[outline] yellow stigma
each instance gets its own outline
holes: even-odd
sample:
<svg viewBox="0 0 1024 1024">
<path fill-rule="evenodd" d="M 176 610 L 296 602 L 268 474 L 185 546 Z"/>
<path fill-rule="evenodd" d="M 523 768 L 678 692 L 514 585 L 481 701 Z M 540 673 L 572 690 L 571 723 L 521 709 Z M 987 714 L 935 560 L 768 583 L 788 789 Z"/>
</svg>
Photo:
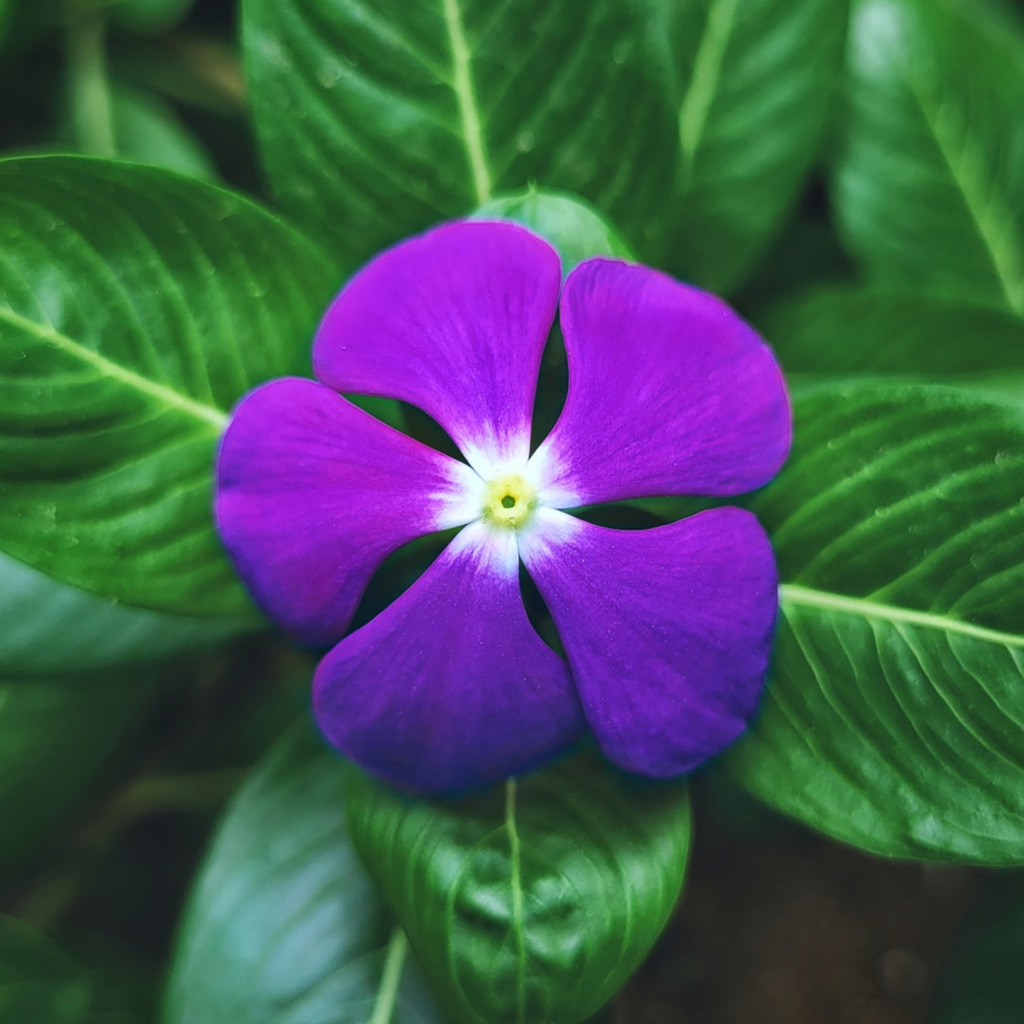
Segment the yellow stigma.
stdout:
<svg viewBox="0 0 1024 1024">
<path fill-rule="evenodd" d="M 487 484 L 484 491 L 482 513 L 485 520 L 493 525 L 516 529 L 523 525 L 531 516 L 537 503 L 535 487 L 521 475 L 513 472 L 496 477 Z"/>
</svg>

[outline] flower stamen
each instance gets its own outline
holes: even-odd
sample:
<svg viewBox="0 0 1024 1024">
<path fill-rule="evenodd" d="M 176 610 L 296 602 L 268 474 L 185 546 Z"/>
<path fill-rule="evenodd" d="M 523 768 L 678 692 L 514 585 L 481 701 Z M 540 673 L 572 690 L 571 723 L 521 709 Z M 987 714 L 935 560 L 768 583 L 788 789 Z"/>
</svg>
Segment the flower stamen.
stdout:
<svg viewBox="0 0 1024 1024">
<path fill-rule="evenodd" d="M 490 524 L 510 529 L 518 529 L 530 519 L 537 504 L 537 496 L 536 487 L 520 473 L 513 472 L 502 474 L 488 482 L 483 493 L 482 516 Z"/>
</svg>

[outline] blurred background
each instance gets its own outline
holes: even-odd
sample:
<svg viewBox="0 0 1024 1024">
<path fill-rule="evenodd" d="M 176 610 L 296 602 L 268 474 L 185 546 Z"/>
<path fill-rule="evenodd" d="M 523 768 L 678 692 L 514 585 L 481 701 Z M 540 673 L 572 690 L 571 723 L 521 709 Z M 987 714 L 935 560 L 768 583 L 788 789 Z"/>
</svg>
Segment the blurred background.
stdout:
<svg viewBox="0 0 1024 1024">
<path fill-rule="evenodd" d="M 196 656 L 124 669 L 134 678 L 128 690 L 110 672 L 0 687 L 0 1024 L 31 1024 L 25 986 L 42 986 L 54 994 L 55 1017 L 39 1024 L 141 1024 L 155 1019 L 183 902 L 216 818 L 256 760 L 306 704 L 312 659 L 267 636 L 236 641 Z M 694 786 L 696 843 L 683 903 L 653 955 L 603 1019 L 623 1024 L 1023 1024 L 1024 1013 L 1024 877 L 1016 872 L 891 863 L 840 846 L 762 810 L 714 769 L 698 774 Z M 267 198 L 249 122 L 238 44 L 238 4 L 231 0 L 0 0 L 0 155 L 72 152 L 159 164 Z M 812 174 L 796 212 L 733 303 L 757 324 L 777 296 L 813 282 L 852 279 L 852 270 L 836 237 L 821 176 Z"/>
</svg>

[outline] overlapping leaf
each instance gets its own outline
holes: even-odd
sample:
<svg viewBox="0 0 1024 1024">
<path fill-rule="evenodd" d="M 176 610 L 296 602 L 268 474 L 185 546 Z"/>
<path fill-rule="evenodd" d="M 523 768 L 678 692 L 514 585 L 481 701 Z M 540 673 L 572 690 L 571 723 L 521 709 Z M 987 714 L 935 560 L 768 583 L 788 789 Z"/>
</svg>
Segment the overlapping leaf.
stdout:
<svg viewBox="0 0 1024 1024">
<path fill-rule="evenodd" d="M 372 1020 L 395 1024 L 440 1024 L 440 1017 L 410 964 L 404 935 L 394 927 L 350 842 L 345 819 L 346 796 L 341 763 L 304 724 L 286 737 L 255 772 L 228 811 L 192 894 L 168 991 L 164 1017 L 166 1024 L 362 1024 Z"/>
<path fill-rule="evenodd" d="M 975 302 L 904 289 L 842 286 L 817 289 L 777 308 L 760 326 L 771 342 L 788 373 L 842 375 L 872 374 L 955 378 L 973 375 L 1020 374 L 1024 367 L 1024 322 L 1012 313 Z"/>
<path fill-rule="evenodd" d="M 677 105 L 679 158 L 678 193 L 674 208 L 673 243 L 666 254 L 673 271 L 716 291 L 729 290 L 740 281 L 784 217 L 817 153 L 840 73 L 848 3 L 844 0 L 686 0 L 670 5 L 672 58 L 678 68 Z"/>
<path fill-rule="evenodd" d="M 81 672 L 136 662 L 151 661 L 213 643 L 253 627 L 253 620 L 246 618 L 173 616 L 125 606 L 59 582 L 0 553 L 0 677 L 37 676 L 68 672 Z"/>
<path fill-rule="evenodd" d="M 848 125 L 836 168 L 836 203 L 849 245 L 872 275 L 888 282 L 925 283 L 1024 313 L 1024 120 L 1024 43 L 1007 29 L 1008 21 L 989 22 L 984 6 L 950 0 L 855 0 L 851 34 Z"/>
<path fill-rule="evenodd" d="M 241 394 L 260 380 L 306 369 L 313 326 L 338 282 L 329 260 L 302 237 L 241 197 L 156 169 L 71 158 L 39 158 L 0 162 L 0 486 L 0 549 L 57 578 L 129 604 L 199 615 L 243 613 L 249 603 L 215 537 L 210 510 L 212 460 L 228 411 Z"/>
<path fill-rule="evenodd" d="M 503 220 L 519 224 L 543 237 L 557 250 L 562 261 L 563 276 L 567 274 L 579 263 L 594 256 L 607 256 L 630 260 L 635 259 L 632 249 L 600 213 L 578 198 L 568 194 L 531 188 L 523 192 L 497 197 L 474 212 L 473 217 L 482 220 Z"/>
<path fill-rule="evenodd" d="M 433 987 L 456 1020 L 478 1024 L 577 1022 L 593 1013 L 617 991 L 652 947 L 679 895 L 689 847 L 689 818 L 685 789 L 678 785 L 655 785 L 622 777 L 594 757 L 584 755 L 484 796 L 451 802 L 430 802 L 402 796 L 353 770 L 350 780 L 350 821 L 355 842 L 405 928 Z"/>
<path fill-rule="evenodd" d="M 782 579 L 782 613 L 771 684 L 759 720 L 728 758 L 743 784 L 770 804 L 829 834 L 877 853 L 989 863 L 1024 863 L 1024 416 L 1019 407 L 949 388 L 874 383 L 816 387 L 796 401 L 797 447 L 781 475 L 752 504 L 773 537 Z"/>
<path fill-rule="evenodd" d="M 380 248 L 441 218 L 464 215 L 499 191 L 525 187 L 530 182 L 580 193 L 615 218 L 641 248 L 663 229 L 663 206 L 674 166 L 673 117 L 666 60 L 652 58 L 649 24 L 643 6 L 607 0 L 581 4 L 572 0 L 437 0 L 428 4 L 386 0 L 244 0 L 244 39 L 256 126 L 270 179 L 283 204 L 306 224 L 331 238 L 334 249 L 354 265 Z"/>
</svg>

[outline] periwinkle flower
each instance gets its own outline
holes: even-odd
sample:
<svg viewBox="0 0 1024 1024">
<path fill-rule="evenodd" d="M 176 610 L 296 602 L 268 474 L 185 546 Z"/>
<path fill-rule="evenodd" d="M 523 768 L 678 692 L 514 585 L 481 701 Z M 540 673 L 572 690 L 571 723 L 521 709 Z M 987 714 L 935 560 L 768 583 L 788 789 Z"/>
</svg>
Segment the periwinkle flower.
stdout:
<svg viewBox="0 0 1024 1024">
<path fill-rule="evenodd" d="M 506 223 L 455 222 L 400 244 L 371 261 L 334 300 L 319 329 L 312 354 L 317 381 L 276 380 L 247 395 L 235 412 L 219 453 L 216 516 L 225 543 L 252 594 L 276 621 L 303 643 L 329 646 L 314 678 L 314 710 L 327 739 L 355 761 L 404 788 L 454 792 L 528 770 L 570 746 L 588 726 L 609 759 L 632 772 L 665 777 L 688 771 L 738 737 L 754 710 L 763 684 L 777 610 L 777 577 L 770 544 L 752 513 L 720 506 L 654 529 L 615 530 L 584 522 L 564 509 L 655 495 L 733 496 L 765 484 L 781 466 L 790 445 L 790 409 L 780 371 L 767 345 L 720 300 L 645 267 L 595 258 L 578 265 L 562 287 L 559 258 L 546 241 Z M 368 624 L 345 636 L 367 582 L 385 556 L 413 538 L 454 527 L 462 528 L 421 578 Z M 542 351 L 558 314 L 570 372 L 567 402 L 550 435 L 530 454 L 531 419 Z M 380 422 L 340 394 L 390 396 L 419 406 L 448 432 L 467 461 L 459 462 Z M 520 559 L 541 592 L 566 653 L 565 660 L 544 643 L 527 618 L 519 585 Z"/>
</svg>

